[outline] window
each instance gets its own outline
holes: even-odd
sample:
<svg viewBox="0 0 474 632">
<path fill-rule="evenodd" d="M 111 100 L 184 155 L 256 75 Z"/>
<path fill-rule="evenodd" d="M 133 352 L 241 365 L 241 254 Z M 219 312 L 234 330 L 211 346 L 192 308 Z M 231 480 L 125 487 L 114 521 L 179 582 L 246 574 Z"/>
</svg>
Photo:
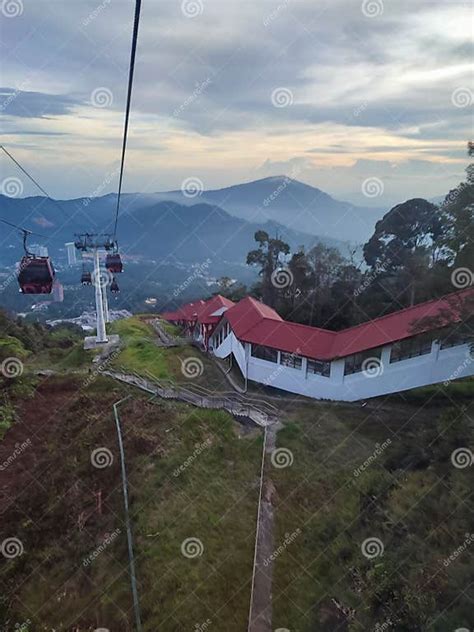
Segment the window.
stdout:
<svg viewBox="0 0 474 632">
<path fill-rule="evenodd" d="M 372 349 L 348 356 L 345 359 L 344 375 L 348 375 L 363 371 L 365 367 L 365 362 L 370 359 L 380 360 L 381 356 L 381 347 L 376 349 Z"/>
<path fill-rule="evenodd" d="M 274 349 L 260 345 L 256 345 L 252 344 L 251 355 L 254 357 L 271 362 L 277 363 L 278 359 L 278 351 Z"/>
<path fill-rule="evenodd" d="M 302 369 L 302 358 L 292 353 L 281 352 L 280 357 L 280 363 L 285 366 L 297 369 Z"/>
<path fill-rule="evenodd" d="M 432 340 L 431 336 L 421 335 L 397 342 L 392 345 L 390 357 L 390 363 L 398 362 L 407 359 L 424 355 L 431 353 L 432 345 Z"/>
<path fill-rule="evenodd" d="M 330 371 L 331 363 L 325 361 L 307 359 L 307 374 L 313 374 L 320 375 L 324 377 L 330 377 Z"/>
<path fill-rule="evenodd" d="M 449 348 L 466 344 L 472 340 L 472 336 L 468 336 L 467 332 L 462 332 L 454 331 L 445 335 L 440 341 L 440 349 Z"/>
</svg>

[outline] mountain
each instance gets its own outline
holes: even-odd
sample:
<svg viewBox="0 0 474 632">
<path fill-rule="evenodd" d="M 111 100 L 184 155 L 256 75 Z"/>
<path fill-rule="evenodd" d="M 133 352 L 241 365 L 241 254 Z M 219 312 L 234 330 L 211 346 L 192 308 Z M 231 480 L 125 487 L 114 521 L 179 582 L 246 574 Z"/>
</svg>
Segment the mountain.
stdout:
<svg viewBox="0 0 474 632">
<path fill-rule="evenodd" d="M 216 190 L 205 190 L 200 196 L 200 201 L 219 206 L 235 216 L 257 223 L 262 223 L 271 220 L 298 231 L 324 237 L 353 242 L 364 242 L 371 236 L 376 222 L 389 209 L 379 209 L 371 207 L 360 207 L 347 202 L 337 200 L 319 189 L 286 176 L 275 176 Z M 190 200 L 180 190 L 157 194 L 183 204 L 189 204 Z"/>
<path fill-rule="evenodd" d="M 149 260 L 162 261 L 168 258 L 185 263 L 202 262 L 209 259 L 214 262 L 223 261 L 244 266 L 247 252 L 255 246 L 254 233 L 261 227 L 272 235 L 277 234 L 295 249 L 302 245 L 309 247 L 318 241 L 344 249 L 345 243 L 329 238 L 322 239 L 281 225 L 274 221 L 261 222 L 257 224 L 233 216 L 214 204 L 196 203 L 191 206 L 185 206 L 169 200 L 143 206 L 149 199 L 145 196 L 126 194 L 123 199 L 123 211 L 120 217 L 118 235 L 121 248 L 127 254 L 140 256 Z M 30 236 L 29 243 L 47 243 L 51 253 L 64 247 L 64 242 L 74 241 L 74 234 L 80 232 L 111 232 L 117 196 L 110 195 L 88 200 L 87 198 L 60 202 L 60 208 L 49 199 L 39 197 L 19 199 L 0 196 L 0 217 L 36 232 L 45 237 Z M 0 256 L 1 262 L 9 264 L 18 259 L 21 251 L 19 234 L 14 230 L 0 223 L 3 247 Z"/>
</svg>

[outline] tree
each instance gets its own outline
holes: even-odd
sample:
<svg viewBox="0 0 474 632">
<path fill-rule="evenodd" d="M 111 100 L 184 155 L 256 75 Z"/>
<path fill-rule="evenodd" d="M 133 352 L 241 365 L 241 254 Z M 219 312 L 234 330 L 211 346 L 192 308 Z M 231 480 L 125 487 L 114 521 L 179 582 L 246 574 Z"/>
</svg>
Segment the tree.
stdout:
<svg viewBox="0 0 474 632">
<path fill-rule="evenodd" d="M 282 260 L 282 255 L 288 255 L 290 251 L 289 245 L 277 237 L 272 239 L 266 231 L 260 230 L 255 233 L 255 241 L 259 244 L 257 249 L 250 251 L 247 256 L 247 265 L 255 265 L 260 267 L 259 274 L 262 278 L 262 286 L 261 284 L 263 302 L 274 308 L 276 301 L 276 287 L 273 281 L 273 273 L 281 266 Z"/>
<path fill-rule="evenodd" d="M 310 274 L 311 284 L 309 325 L 316 323 L 322 325 L 323 306 L 330 301 L 331 295 L 331 286 L 338 278 L 341 268 L 345 265 L 346 261 L 336 248 L 326 246 L 322 243 L 318 243 L 308 252 L 308 260 L 311 270 Z"/>
<path fill-rule="evenodd" d="M 443 242 L 450 254 L 450 260 L 455 267 L 472 267 L 474 259 L 474 162 L 466 168 L 467 177 L 466 182 L 462 182 L 454 189 L 449 192 L 444 201 L 442 207 L 446 229 Z M 468 156 L 474 156 L 474 144 L 470 142 L 468 146 Z"/>
<path fill-rule="evenodd" d="M 418 283 L 431 266 L 437 262 L 443 250 L 441 240 L 445 226 L 445 217 L 437 206 L 421 198 L 415 198 L 407 201 L 392 208 L 376 225 L 374 233 L 363 249 L 364 257 L 372 272 L 377 272 L 379 280 L 389 277 L 396 278 L 393 290 L 399 305 L 401 300 L 410 306 L 414 304 Z M 405 300 L 400 296 L 405 293 Z"/>
</svg>

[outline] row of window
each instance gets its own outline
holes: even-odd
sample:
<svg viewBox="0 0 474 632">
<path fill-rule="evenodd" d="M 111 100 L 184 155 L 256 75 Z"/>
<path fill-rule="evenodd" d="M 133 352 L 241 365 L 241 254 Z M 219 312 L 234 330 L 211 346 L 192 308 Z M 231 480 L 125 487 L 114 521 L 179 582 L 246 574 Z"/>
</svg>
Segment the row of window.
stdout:
<svg viewBox="0 0 474 632">
<path fill-rule="evenodd" d="M 278 363 L 278 351 L 272 348 L 261 345 L 252 344 L 251 351 L 251 355 L 256 358 L 271 362 Z M 326 377 L 330 377 L 330 369 L 331 363 L 329 362 L 307 359 L 307 373 L 319 375 Z M 289 367 L 300 370 L 302 369 L 302 357 L 292 353 L 284 352 L 280 352 L 280 364 Z"/>
<path fill-rule="evenodd" d="M 390 363 L 395 363 L 407 359 L 424 355 L 431 353 L 433 337 L 425 335 L 420 335 L 394 343 L 391 348 L 390 357 Z M 349 375 L 364 371 L 367 367 L 369 371 L 374 363 L 381 363 L 382 348 L 380 347 L 354 354 L 345 358 L 344 369 L 344 375 Z M 253 344 L 251 348 L 251 356 L 270 362 L 278 363 L 278 350 L 266 346 Z M 331 362 L 307 359 L 307 373 L 329 377 Z M 302 357 L 292 353 L 280 352 L 280 365 L 302 370 Z M 469 340 L 467 334 L 451 334 L 440 342 L 440 349 L 466 344 Z"/>
</svg>

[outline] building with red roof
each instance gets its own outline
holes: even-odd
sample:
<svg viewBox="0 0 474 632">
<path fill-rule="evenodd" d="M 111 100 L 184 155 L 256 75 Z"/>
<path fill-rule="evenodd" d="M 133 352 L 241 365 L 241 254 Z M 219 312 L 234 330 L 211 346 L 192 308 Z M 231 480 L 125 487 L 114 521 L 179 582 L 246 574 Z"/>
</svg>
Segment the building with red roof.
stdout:
<svg viewBox="0 0 474 632">
<path fill-rule="evenodd" d="M 219 295 L 208 300 L 189 303 L 175 312 L 163 314 L 164 318 L 183 326 L 186 332 L 216 356 L 236 363 L 245 379 L 311 397 L 351 401 L 446 381 L 474 374 L 474 359 L 470 355 L 467 336 L 450 334 L 448 339 L 439 331 L 442 326 L 459 322 L 467 299 L 474 299 L 474 290 L 469 289 L 389 314 L 338 332 L 304 325 L 283 320 L 275 310 L 251 297 L 246 297 L 236 304 Z"/>
</svg>

